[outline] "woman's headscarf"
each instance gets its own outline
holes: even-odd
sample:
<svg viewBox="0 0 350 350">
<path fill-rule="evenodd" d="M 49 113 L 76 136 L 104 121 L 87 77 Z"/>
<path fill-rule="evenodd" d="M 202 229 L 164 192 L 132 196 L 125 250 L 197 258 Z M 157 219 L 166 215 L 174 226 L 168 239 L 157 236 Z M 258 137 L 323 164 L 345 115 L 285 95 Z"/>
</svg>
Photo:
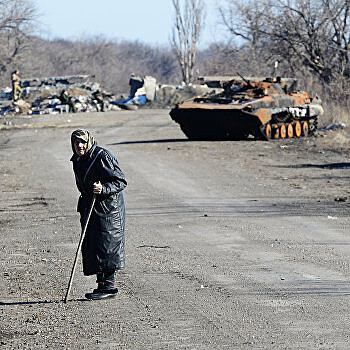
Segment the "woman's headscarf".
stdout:
<svg viewBox="0 0 350 350">
<path fill-rule="evenodd" d="M 79 138 L 80 139 L 87 143 L 87 152 L 89 151 L 95 142 L 94 138 L 90 133 L 89 131 L 81 129 L 76 129 L 71 135 L 71 144 L 73 152 L 75 155 L 74 143 L 75 139 Z"/>
</svg>

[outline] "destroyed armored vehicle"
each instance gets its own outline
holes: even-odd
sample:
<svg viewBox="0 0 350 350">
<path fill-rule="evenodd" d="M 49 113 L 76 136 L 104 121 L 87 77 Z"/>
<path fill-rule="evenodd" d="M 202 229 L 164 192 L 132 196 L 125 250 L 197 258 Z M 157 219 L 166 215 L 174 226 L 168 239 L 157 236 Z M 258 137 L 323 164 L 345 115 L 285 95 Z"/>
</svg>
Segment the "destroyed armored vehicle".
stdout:
<svg viewBox="0 0 350 350">
<path fill-rule="evenodd" d="M 324 113 L 320 100 L 316 97 L 311 98 L 305 91 L 295 91 L 296 80 L 288 78 L 246 78 L 239 76 L 227 81 L 222 84 L 223 90 L 219 93 L 199 97 L 195 97 L 178 104 L 171 110 L 170 115 L 172 119 L 180 125 L 181 129 L 188 138 L 194 140 L 229 140 L 246 139 L 250 135 L 257 139 L 288 138 L 306 136 L 314 133 L 317 128 L 317 118 Z"/>
</svg>

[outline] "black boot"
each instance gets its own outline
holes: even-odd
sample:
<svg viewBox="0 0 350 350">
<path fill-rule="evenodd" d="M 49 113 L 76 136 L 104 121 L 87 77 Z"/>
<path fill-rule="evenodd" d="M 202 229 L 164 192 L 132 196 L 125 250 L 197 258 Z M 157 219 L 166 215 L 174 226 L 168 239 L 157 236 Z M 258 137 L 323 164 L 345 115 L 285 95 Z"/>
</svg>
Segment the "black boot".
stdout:
<svg viewBox="0 0 350 350">
<path fill-rule="evenodd" d="M 114 285 L 116 284 L 114 276 L 114 273 L 102 273 L 97 275 L 97 281 L 98 285 L 97 289 L 94 289 L 92 293 L 86 293 L 85 296 L 88 299 L 94 300 L 98 300 L 117 297 L 116 296 L 118 292 L 118 288 Z"/>
<path fill-rule="evenodd" d="M 105 285 L 104 279 L 104 275 L 103 273 L 99 273 L 97 274 L 97 278 L 96 282 L 98 285 L 98 287 L 97 288 L 93 290 L 93 293 L 97 294 L 98 293 L 104 288 L 104 283 Z"/>
</svg>

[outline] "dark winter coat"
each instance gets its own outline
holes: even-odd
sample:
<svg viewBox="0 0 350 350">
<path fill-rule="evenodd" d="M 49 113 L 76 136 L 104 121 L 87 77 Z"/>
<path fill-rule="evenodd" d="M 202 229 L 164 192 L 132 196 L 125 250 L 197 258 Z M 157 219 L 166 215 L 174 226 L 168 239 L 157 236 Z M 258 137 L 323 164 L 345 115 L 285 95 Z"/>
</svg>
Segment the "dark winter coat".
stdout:
<svg viewBox="0 0 350 350">
<path fill-rule="evenodd" d="M 124 234 L 125 222 L 125 209 L 122 191 L 127 185 L 124 175 L 119 166 L 116 158 L 107 150 L 94 143 L 90 150 L 84 156 L 80 157 L 74 154 L 71 159 L 78 189 L 81 194 L 79 200 L 77 209 L 81 216 L 81 222 L 82 228 L 85 223 L 93 197 L 93 183 L 100 181 L 102 184 L 102 193 L 96 196 L 95 206 L 91 215 L 82 246 L 83 268 L 84 275 L 90 275 L 105 272 L 112 272 L 124 268 L 125 260 L 125 238 Z"/>
</svg>

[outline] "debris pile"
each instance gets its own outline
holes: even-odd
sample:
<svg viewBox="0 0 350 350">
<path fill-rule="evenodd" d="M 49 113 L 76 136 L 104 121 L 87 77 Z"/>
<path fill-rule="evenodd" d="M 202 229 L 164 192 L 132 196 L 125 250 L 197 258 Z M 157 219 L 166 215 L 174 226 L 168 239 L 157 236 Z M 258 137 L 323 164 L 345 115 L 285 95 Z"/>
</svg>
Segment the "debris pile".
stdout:
<svg viewBox="0 0 350 350">
<path fill-rule="evenodd" d="M 7 88 L 0 92 L 0 105 L 1 115 L 28 114 L 53 114 L 75 112 L 90 112 L 114 110 L 119 110 L 119 107 L 111 103 L 116 100 L 115 96 L 101 89 L 100 83 L 88 80 L 93 76 L 85 75 L 66 76 L 41 78 L 21 79 L 22 93 L 22 99 L 16 101 L 12 101 L 12 88 Z"/>
<path fill-rule="evenodd" d="M 168 85 L 160 85 L 157 87 L 154 99 L 147 105 L 151 108 L 172 108 L 175 104 L 184 102 L 186 100 L 192 98 L 196 96 L 203 96 L 221 91 L 223 89 L 214 89 L 207 86 L 190 84 L 188 85 L 182 85 L 178 86 Z"/>
<path fill-rule="evenodd" d="M 323 130 L 330 131 L 342 129 L 346 128 L 346 124 L 341 122 L 336 122 L 329 124 L 329 125 L 322 129 Z"/>
<path fill-rule="evenodd" d="M 156 81 L 154 77 L 150 76 L 146 76 L 142 78 L 132 73 L 129 81 L 130 89 L 129 95 L 127 98 L 123 98 L 113 102 L 112 103 L 125 109 L 137 109 L 137 107 L 141 105 L 145 105 L 146 103 L 154 100 L 157 88 Z"/>
<path fill-rule="evenodd" d="M 26 114 L 31 115 L 40 114 L 54 114 L 82 112 L 101 112 L 124 109 L 133 110 L 140 107 L 147 108 L 171 108 L 174 104 L 182 102 L 187 99 L 196 96 L 211 93 L 216 89 L 207 86 L 195 85 L 182 85 L 178 86 L 157 84 L 156 79 L 151 76 L 146 76 L 141 78 L 132 74 L 129 81 L 130 91 L 127 97 L 120 96 L 116 96 L 103 90 L 100 84 L 94 81 L 94 76 L 86 75 L 77 75 L 37 78 L 25 79 L 20 79 L 20 85 L 22 90 L 20 99 L 13 101 L 12 90 L 9 86 L 0 92 L 0 111 L 2 116 L 9 116 L 19 114 Z"/>
<path fill-rule="evenodd" d="M 157 84 L 155 78 L 151 76 L 146 76 L 142 78 L 132 73 L 129 81 L 130 89 L 128 97 L 112 102 L 112 103 L 117 105 L 124 109 L 137 109 L 138 107 L 147 108 L 171 108 L 174 104 L 183 102 L 185 100 L 200 95 L 221 91 L 223 89 L 214 89 L 207 86 L 197 85 L 192 84 L 186 85 L 185 84 L 177 86 L 171 85 L 165 85 Z"/>
</svg>

